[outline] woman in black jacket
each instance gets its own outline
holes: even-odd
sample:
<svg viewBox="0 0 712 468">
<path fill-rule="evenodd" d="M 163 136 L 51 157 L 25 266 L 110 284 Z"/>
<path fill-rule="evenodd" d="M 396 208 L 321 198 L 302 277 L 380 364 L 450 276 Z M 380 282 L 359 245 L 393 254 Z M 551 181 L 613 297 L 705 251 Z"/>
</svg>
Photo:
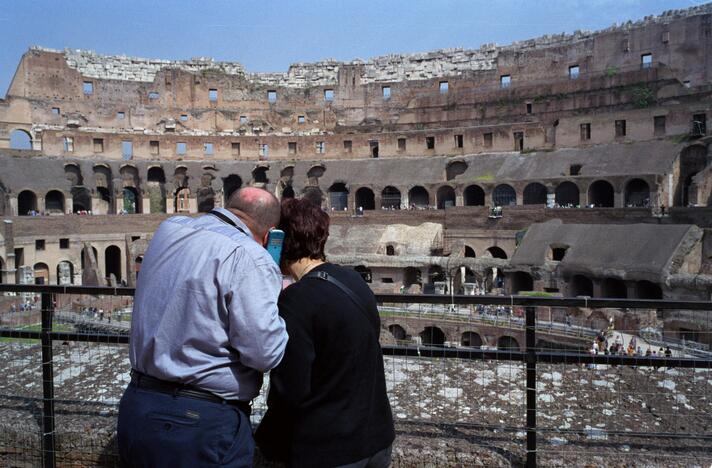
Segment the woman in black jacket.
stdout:
<svg viewBox="0 0 712 468">
<path fill-rule="evenodd" d="M 308 200 L 291 199 L 283 202 L 280 228 L 286 232 L 282 255 L 283 270 L 297 281 L 285 289 L 279 299 L 279 310 L 287 325 L 289 339 L 283 360 L 271 373 L 267 412 L 256 432 L 256 441 L 266 457 L 287 462 L 289 466 L 330 467 L 386 467 L 390 464 L 391 446 L 395 436 L 392 415 L 386 392 L 383 359 L 379 343 L 380 321 L 374 296 L 369 287 L 355 271 L 325 261 L 324 248 L 328 236 L 329 216 Z"/>
</svg>

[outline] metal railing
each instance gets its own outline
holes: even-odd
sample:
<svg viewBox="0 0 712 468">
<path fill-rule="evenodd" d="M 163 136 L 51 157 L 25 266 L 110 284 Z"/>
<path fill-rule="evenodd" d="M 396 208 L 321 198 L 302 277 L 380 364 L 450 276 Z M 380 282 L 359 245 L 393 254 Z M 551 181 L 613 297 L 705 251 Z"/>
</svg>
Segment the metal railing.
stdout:
<svg viewBox="0 0 712 468">
<path fill-rule="evenodd" d="M 455 359 L 467 361 L 500 361 L 523 364 L 525 370 L 526 390 L 525 398 L 526 418 L 519 427 L 526 432 L 526 467 L 536 467 L 538 454 L 537 435 L 549 430 L 537 427 L 537 397 L 538 387 L 537 364 L 557 364 L 567 366 L 624 366 L 657 368 L 712 369 L 712 358 L 708 355 L 663 357 L 655 356 L 595 354 L 537 348 L 537 307 L 599 308 L 712 311 L 712 302 L 689 301 L 604 299 L 578 298 L 557 298 L 522 296 L 458 296 L 379 294 L 377 299 L 381 307 L 388 308 L 395 304 L 438 304 L 462 306 L 478 304 L 489 306 L 524 307 L 523 330 L 525 341 L 523 349 L 504 349 L 461 347 L 382 345 L 384 356 L 422 358 Z M 39 340 L 41 344 L 42 397 L 41 439 L 42 463 L 44 467 L 56 467 L 55 392 L 55 377 L 53 341 L 128 344 L 129 336 L 125 333 L 83 333 L 53 330 L 54 318 L 75 319 L 62 312 L 55 315 L 56 299 L 62 295 L 133 296 L 133 288 L 120 288 L 65 286 L 0 285 L 0 292 L 27 294 L 41 297 L 41 326 L 39 330 L 0 328 L 0 338 Z M 686 433 L 685 437 L 712 441 L 712 434 L 705 431 L 701 433 Z M 626 436 L 635 437 L 635 432 L 628 432 Z"/>
</svg>

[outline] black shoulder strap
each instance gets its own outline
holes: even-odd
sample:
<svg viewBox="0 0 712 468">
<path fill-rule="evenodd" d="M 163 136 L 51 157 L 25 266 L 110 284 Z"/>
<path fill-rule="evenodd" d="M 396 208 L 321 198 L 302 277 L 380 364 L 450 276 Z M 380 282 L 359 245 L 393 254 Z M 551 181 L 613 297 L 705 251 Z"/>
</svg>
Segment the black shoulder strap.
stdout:
<svg viewBox="0 0 712 468">
<path fill-rule="evenodd" d="M 373 331 L 377 326 L 373 323 L 363 302 L 350 288 L 326 272 L 319 270 L 317 271 L 313 270 L 306 275 L 301 279 L 306 279 L 310 278 L 324 280 L 336 286 L 350 298 L 350 299 L 357 307 L 369 324 L 369 330 Z"/>
<path fill-rule="evenodd" d="M 211 210 L 208 214 L 214 215 L 222 221 L 234 227 L 244 234 L 247 235 L 247 233 L 232 220 L 221 212 L 215 210 Z"/>
</svg>

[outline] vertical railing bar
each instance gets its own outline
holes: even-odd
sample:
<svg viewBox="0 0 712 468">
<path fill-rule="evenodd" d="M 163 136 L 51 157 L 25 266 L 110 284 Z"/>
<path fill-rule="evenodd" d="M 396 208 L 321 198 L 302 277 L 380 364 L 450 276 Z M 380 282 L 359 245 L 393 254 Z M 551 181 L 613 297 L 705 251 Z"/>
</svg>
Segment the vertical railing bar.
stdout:
<svg viewBox="0 0 712 468">
<path fill-rule="evenodd" d="M 537 464 L 537 443 L 536 420 L 536 408 L 537 398 L 536 389 L 537 383 L 536 366 L 537 358 L 535 346 L 536 344 L 536 307 L 526 307 L 525 350 L 527 354 L 526 363 L 526 468 L 536 468 Z"/>
<path fill-rule="evenodd" d="M 51 336 L 54 304 L 53 303 L 53 295 L 50 293 L 41 293 L 41 327 L 42 361 L 43 401 L 42 436 L 42 446 L 43 468 L 54 468 L 56 463 L 55 456 L 55 425 L 54 394 L 53 367 L 53 352 Z"/>
</svg>

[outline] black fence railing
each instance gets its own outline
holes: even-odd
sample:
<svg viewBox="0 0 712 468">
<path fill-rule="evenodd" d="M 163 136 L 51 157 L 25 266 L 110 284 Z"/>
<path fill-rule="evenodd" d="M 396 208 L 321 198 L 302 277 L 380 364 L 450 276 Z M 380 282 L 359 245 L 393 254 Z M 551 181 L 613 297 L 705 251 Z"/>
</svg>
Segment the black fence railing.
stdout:
<svg viewBox="0 0 712 468">
<path fill-rule="evenodd" d="M 539 336 L 544 332 L 537 330 L 537 308 L 547 307 L 551 308 L 616 309 L 625 311 L 644 310 L 680 310 L 707 313 L 706 320 L 709 325 L 712 302 L 686 301 L 534 297 L 530 296 L 458 296 L 382 294 L 376 296 L 379 303 L 390 306 L 416 304 L 439 304 L 451 307 L 494 306 L 509 308 L 522 308 L 524 325 L 524 345 L 518 348 L 498 349 L 492 346 L 467 347 L 419 345 L 387 344 L 382 345 L 384 356 L 407 358 L 428 358 L 521 363 L 525 372 L 525 420 L 518 425 L 525 433 L 526 449 L 524 458 L 527 467 L 536 467 L 539 450 L 536 436 L 553 429 L 537 427 L 538 386 L 542 382 L 537 373 L 537 365 L 590 366 L 622 366 L 636 368 L 678 368 L 710 371 L 712 367 L 712 354 L 644 355 L 637 353 L 620 354 L 583 352 L 575 350 L 542 348 L 537 346 Z M 0 339 L 38 340 L 41 344 L 42 406 L 41 429 L 41 462 L 44 467 L 56 467 L 56 434 L 55 360 L 53 342 L 107 343 L 117 345 L 128 345 L 129 337 L 126 331 L 104 333 L 94 330 L 90 333 L 55 329 L 55 312 L 58 297 L 69 295 L 74 296 L 111 297 L 134 296 L 133 288 L 120 288 L 64 286 L 0 285 L 0 292 L 34 296 L 35 301 L 41 297 L 39 329 L 24 329 L 16 327 L 0 327 Z M 658 436 L 703 440 L 707 447 L 712 447 L 712 433 L 708 430 L 673 432 L 662 430 Z M 631 438 L 656 435 L 626 429 L 625 436 Z M 702 427 L 712 427 L 710 416 L 701 408 Z M 590 436 L 592 431 L 571 429 L 569 433 Z M 567 433 L 566 429 L 555 429 L 556 433 Z M 712 396 L 712 392 L 704 390 L 704 396 Z M 10 380 L 14 375 L 5 375 Z"/>
</svg>

